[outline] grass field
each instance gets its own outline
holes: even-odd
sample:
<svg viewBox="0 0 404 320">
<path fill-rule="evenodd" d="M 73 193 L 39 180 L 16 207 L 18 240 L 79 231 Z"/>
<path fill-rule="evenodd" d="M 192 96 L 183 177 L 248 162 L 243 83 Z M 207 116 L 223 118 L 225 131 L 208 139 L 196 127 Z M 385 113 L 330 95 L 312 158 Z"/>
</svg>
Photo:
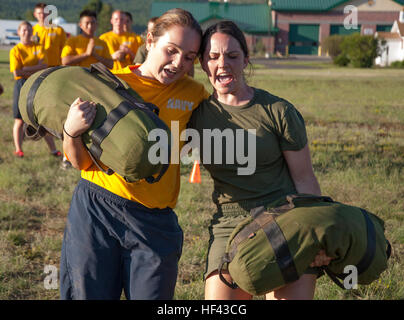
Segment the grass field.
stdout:
<svg viewBox="0 0 404 320">
<path fill-rule="evenodd" d="M 342 291 L 326 277 L 321 277 L 317 283 L 315 299 L 404 299 L 404 176 L 404 71 L 375 69 L 365 70 L 335 68 L 329 64 L 317 69 L 268 69 L 261 67 L 256 68 L 248 80 L 250 84 L 267 90 L 292 102 L 305 117 L 314 167 L 323 192 L 338 201 L 362 207 L 380 216 L 386 222 L 386 233 L 393 246 L 393 251 L 388 268 L 377 281 L 368 286 L 360 286 L 355 290 Z M 59 299 L 58 289 L 44 289 L 44 266 L 49 265 L 59 266 L 61 244 L 66 215 L 72 193 L 79 176 L 77 170 L 60 170 L 60 162 L 51 157 L 44 142 L 24 141 L 25 159 L 13 158 L 12 127 L 13 122 L 11 109 L 13 80 L 9 71 L 7 51 L 0 51 L 0 82 L 5 88 L 5 92 L 0 98 L 0 299 Z M 175 295 L 175 299 L 203 299 L 203 274 L 208 241 L 208 225 L 214 208 L 211 202 L 212 181 L 202 168 L 202 184 L 194 185 L 188 182 L 190 167 L 183 166 L 181 170 L 182 187 L 176 211 L 185 236 L 185 240 Z M 204 74 L 197 68 L 195 76 L 210 88 Z"/>
</svg>

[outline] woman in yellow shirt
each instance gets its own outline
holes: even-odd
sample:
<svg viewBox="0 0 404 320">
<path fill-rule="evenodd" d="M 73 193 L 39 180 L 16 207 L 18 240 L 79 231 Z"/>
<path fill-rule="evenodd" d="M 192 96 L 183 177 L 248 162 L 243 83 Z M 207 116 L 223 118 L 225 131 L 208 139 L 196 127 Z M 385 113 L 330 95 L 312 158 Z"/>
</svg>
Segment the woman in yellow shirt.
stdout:
<svg viewBox="0 0 404 320">
<path fill-rule="evenodd" d="M 64 126 L 64 150 L 72 165 L 81 170 L 81 179 L 73 195 L 63 242 L 61 262 L 61 299 L 119 299 L 123 288 L 127 299 L 172 299 L 174 292 L 178 268 L 178 262 L 182 249 L 183 235 L 174 210 L 179 193 L 180 181 L 179 161 L 173 161 L 159 182 L 150 184 L 143 180 L 135 183 L 127 183 L 122 177 L 115 173 L 109 176 L 100 171 L 92 161 L 81 139 L 80 135 L 88 129 L 95 117 L 96 109 L 93 103 L 78 99 L 72 104 Z M 147 36 L 148 57 L 143 65 L 129 66 L 115 73 L 125 81 L 147 101 L 159 106 L 161 119 L 174 131 L 180 132 L 185 129 L 192 112 L 208 94 L 203 85 L 186 76 L 198 53 L 202 33 L 199 25 L 189 12 L 180 9 L 174 9 L 165 13 L 157 20 L 154 28 Z"/>
<path fill-rule="evenodd" d="M 42 46 L 34 44 L 31 38 L 33 29 L 30 23 L 25 21 L 18 26 L 18 34 L 20 38 L 20 42 L 10 50 L 10 72 L 12 72 L 16 81 L 15 83 L 13 97 L 13 115 L 15 120 L 13 128 L 13 138 L 15 146 L 15 150 L 14 154 L 18 157 L 22 158 L 24 154 L 22 150 L 23 132 L 23 121 L 19 110 L 18 101 L 21 88 L 29 76 L 38 71 L 47 67 L 47 61 Z M 44 138 L 52 154 L 56 156 L 61 156 L 61 152 L 57 150 L 53 139 L 50 135 L 46 135 Z"/>
</svg>

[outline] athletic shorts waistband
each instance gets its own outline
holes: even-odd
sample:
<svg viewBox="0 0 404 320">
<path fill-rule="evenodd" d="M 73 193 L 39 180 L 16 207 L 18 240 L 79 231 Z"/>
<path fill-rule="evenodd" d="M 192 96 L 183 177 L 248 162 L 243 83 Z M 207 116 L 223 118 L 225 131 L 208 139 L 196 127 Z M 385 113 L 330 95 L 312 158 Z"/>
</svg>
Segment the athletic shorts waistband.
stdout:
<svg viewBox="0 0 404 320">
<path fill-rule="evenodd" d="M 107 198 L 111 201 L 115 203 L 129 208 L 129 207 L 141 210 L 146 212 L 153 213 L 160 213 L 162 214 L 172 212 L 172 208 L 168 207 L 163 209 L 157 208 L 149 208 L 135 201 L 130 200 L 117 195 L 98 185 L 94 183 L 83 178 L 81 178 L 78 183 L 77 187 L 82 187 L 90 189 L 93 192 L 105 198 Z"/>
</svg>

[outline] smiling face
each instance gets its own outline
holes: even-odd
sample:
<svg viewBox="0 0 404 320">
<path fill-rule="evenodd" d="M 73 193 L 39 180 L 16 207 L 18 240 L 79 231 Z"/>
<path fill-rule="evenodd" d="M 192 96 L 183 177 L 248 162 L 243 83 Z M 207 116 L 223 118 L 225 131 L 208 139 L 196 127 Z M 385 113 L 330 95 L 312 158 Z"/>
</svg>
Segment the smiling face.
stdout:
<svg viewBox="0 0 404 320">
<path fill-rule="evenodd" d="M 202 68 L 207 73 L 208 77 L 218 96 L 230 94 L 237 95 L 243 91 L 247 86 L 244 79 L 243 71 L 248 64 L 248 57 L 246 57 L 238 41 L 233 37 L 224 33 L 216 32 L 211 36 L 203 54 L 201 61 Z"/>
<path fill-rule="evenodd" d="M 166 32 L 156 39 L 148 32 L 146 45 L 148 52 L 146 61 L 139 68 L 143 76 L 158 80 L 161 84 L 169 84 L 179 79 L 187 73 L 191 68 L 197 55 L 199 49 L 201 37 L 196 31 L 188 27 L 173 25 Z"/>
</svg>

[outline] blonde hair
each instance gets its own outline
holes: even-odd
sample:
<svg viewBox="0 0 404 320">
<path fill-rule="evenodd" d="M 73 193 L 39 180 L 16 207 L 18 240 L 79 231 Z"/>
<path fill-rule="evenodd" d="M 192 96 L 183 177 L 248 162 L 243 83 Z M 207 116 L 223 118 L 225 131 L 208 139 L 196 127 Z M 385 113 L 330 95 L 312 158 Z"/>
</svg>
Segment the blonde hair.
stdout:
<svg viewBox="0 0 404 320">
<path fill-rule="evenodd" d="M 17 29 L 18 32 L 23 25 L 27 25 L 28 26 L 32 29 L 32 27 L 31 23 L 27 21 L 24 21 L 20 23 Z"/>
</svg>

